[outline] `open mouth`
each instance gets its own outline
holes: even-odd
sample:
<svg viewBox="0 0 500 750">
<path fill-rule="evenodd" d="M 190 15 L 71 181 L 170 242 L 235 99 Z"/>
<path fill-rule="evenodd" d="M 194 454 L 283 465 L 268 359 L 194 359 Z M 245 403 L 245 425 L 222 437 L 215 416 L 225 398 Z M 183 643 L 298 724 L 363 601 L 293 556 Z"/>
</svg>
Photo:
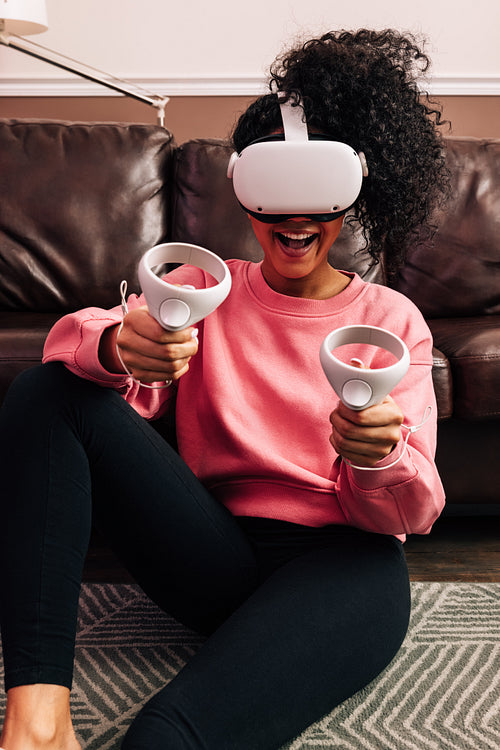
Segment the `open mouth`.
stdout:
<svg viewBox="0 0 500 750">
<path fill-rule="evenodd" d="M 309 247 L 319 235 L 317 233 L 305 232 L 276 232 L 276 237 L 286 254 L 295 256 L 295 257 L 303 255 L 306 253 Z"/>
</svg>

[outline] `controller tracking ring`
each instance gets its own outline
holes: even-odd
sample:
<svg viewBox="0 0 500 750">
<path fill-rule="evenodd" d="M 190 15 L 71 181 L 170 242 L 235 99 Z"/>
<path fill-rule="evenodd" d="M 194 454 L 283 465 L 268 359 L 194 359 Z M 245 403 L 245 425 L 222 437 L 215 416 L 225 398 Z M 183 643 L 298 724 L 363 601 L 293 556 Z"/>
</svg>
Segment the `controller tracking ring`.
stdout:
<svg viewBox="0 0 500 750">
<path fill-rule="evenodd" d="M 320 361 L 324 372 L 331 385 L 344 404 L 354 410 L 358 411 L 381 402 L 401 380 L 409 369 L 410 357 L 406 344 L 396 335 L 382 328 L 365 325 L 352 325 L 333 330 L 324 340 L 320 348 Z M 331 351 L 344 344 L 370 344 L 389 351 L 397 358 L 397 362 L 387 367 L 376 369 L 362 369 L 340 361 Z"/>
<path fill-rule="evenodd" d="M 228 266 L 220 257 L 203 247 L 187 243 L 163 243 L 153 247 L 144 254 L 139 264 L 138 273 L 140 283 L 150 313 L 166 330 L 175 331 L 184 329 L 203 319 L 217 308 L 227 297 L 231 288 L 231 277 Z M 152 269 L 164 263 L 175 263 L 192 265 L 207 272 L 215 278 L 218 283 L 211 287 L 199 289 L 171 284 L 157 276 Z"/>
</svg>

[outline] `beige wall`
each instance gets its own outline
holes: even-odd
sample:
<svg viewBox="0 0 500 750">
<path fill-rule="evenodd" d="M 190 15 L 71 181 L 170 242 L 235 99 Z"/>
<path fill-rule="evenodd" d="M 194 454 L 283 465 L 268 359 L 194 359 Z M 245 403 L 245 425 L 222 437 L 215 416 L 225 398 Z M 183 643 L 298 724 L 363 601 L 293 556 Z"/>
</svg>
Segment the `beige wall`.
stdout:
<svg viewBox="0 0 500 750">
<path fill-rule="evenodd" d="M 308 38 L 329 29 L 383 28 L 392 27 L 422 35 L 428 40 L 428 51 L 433 61 L 432 76 L 493 76 L 500 77 L 500 48 L 498 42 L 500 22 L 500 3 L 496 0 L 480 0 L 464 5 L 454 0 L 419 0 L 415 3 L 396 0 L 359 0 L 355 2 L 333 2 L 329 0 L 257 0 L 250 2 L 192 0 L 172 3 L 161 0 L 47 0 L 49 30 L 33 37 L 35 42 L 124 78 L 159 81 L 164 78 L 168 90 L 168 81 L 180 77 L 192 82 L 214 77 L 231 78 L 260 77 L 281 48 L 297 37 Z M 41 63 L 0 48 L 0 77 L 50 76 Z"/>
<path fill-rule="evenodd" d="M 457 12 L 457 0 L 421 0 L 417 3 L 402 3 L 397 0 L 359 0 L 355 3 L 333 3 L 329 0 L 254 0 L 253 4 L 222 0 L 212 3 L 207 15 L 205 0 L 173 4 L 152 0 L 88 0 L 47 0 L 49 30 L 27 39 L 117 75 L 154 93 L 172 95 L 167 108 L 167 124 L 179 143 L 194 137 L 226 137 L 238 114 L 264 85 L 268 66 L 279 50 L 297 37 L 306 38 L 330 28 L 395 27 L 427 38 L 427 50 L 433 62 L 425 88 L 439 95 L 446 117 L 452 121 L 454 134 L 500 138 L 500 46 L 497 39 L 500 26 L 500 0 L 475 0 L 472 13 Z M 155 110 L 135 101 L 106 94 L 105 90 L 19 52 L 0 46 L 0 117 L 26 117 L 73 120 L 155 122 Z M 202 22 L 193 24 L 193 18 L 203 18 Z"/>
<path fill-rule="evenodd" d="M 0 97 L 0 117 L 17 118 L 36 118 L 59 119 L 74 121 L 114 121 L 155 123 L 157 114 L 153 108 L 123 97 Z M 238 116 L 253 98 L 241 96 L 180 96 L 171 98 L 166 110 L 166 125 L 173 133 L 178 144 L 195 137 L 207 137 L 224 138 L 229 134 Z M 441 103 L 445 118 L 452 122 L 452 135 L 500 138 L 500 96 L 443 96 L 435 99 Z"/>
</svg>

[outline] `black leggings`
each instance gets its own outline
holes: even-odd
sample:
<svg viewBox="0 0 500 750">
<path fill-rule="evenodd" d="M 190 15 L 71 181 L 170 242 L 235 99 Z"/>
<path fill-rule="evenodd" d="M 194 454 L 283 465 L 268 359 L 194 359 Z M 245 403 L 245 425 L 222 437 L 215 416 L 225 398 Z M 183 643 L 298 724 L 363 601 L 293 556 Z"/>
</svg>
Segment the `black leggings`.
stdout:
<svg viewBox="0 0 500 750">
<path fill-rule="evenodd" d="M 78 378 L 56 363 L 28 370 L 14 381 L 0 414 L 0 473 L 2 489 L 2 522 L 0 528 L 0 608 L 6 687 L 42 682 L 71 686 L 79 590 L 92 521 L 151 599 L 179 621 L 209 636 L 198 652 L 171 682 L 147 703 L 129 729 L 122 747 L 127 750 L 251 750 L 276 749 L 371 681 L 390 663 L 406 635 L 410 606 L 408 575 L 401 544 L 394 538 L 336 525 L 317 529 L 266 519 L 234 518 L 204 488 L 171 447 L 115 392 Z"/>
</svg>

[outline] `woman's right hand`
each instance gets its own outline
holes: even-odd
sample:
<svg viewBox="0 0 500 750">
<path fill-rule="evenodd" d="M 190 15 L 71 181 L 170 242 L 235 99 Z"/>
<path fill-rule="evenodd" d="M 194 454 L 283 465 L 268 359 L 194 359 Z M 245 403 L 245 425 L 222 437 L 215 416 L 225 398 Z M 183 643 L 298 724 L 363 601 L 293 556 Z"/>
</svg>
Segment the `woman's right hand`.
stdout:
<svg viewBox="0 0 500 750">
<path fill-rule="evenodd" d="M 106 330 L 102 335 L 99 350 L 99 357 L 102 365 L 109 372 L 123 372 L 123 368 L 116 350 L 118 346 L 124 365 L 137 380 L 147 383 L 170 380 L 176 381 L 188 371 L 190 358 L 198 351 L 197 329 L 191 327 L 175 332 L 165 330 L 150 314 L 145 305 L 132 310 L 124 316 L 122 328 L 115 326 Z"/>
</svg>

